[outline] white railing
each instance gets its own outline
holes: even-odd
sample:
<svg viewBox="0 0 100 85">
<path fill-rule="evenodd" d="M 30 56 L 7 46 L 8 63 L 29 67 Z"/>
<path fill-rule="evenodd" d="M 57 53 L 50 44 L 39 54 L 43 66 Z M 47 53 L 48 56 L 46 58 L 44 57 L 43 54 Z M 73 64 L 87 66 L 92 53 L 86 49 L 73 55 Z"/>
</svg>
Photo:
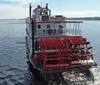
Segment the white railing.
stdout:
<svg viewBox="0 0 100 85">
<path fill-rule="evenodd" d="M 36 37 L 41 37 L 54 36 L 81 36 L 81 30 L 77 29 L 66 29 L 59 32 L 58 30 L 38 30 L 35 34 Z"/>
<path fill-rule="evenodd" d="M 68 30 L 64 33 L 68 36 L 81 36 L 81 30 L 77 29 L 66 29 Z"/>
</svg>

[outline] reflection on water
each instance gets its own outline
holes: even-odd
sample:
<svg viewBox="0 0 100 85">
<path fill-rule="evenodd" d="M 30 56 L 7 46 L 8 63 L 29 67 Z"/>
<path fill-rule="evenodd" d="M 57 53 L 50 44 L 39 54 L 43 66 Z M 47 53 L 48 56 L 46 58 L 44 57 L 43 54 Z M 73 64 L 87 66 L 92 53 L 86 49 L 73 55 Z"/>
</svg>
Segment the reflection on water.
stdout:
<svg viewBox="0 0 100 85">
<path fill-rule="evenodd" d="M 25 56 L 26 56 L 25 51 L 25 25 L 24 20 L 0 20 L 0 85 L 28 85 L 34 81 L 34 77 L 32 76 L 30 72 L 27 71 L 27 68 Z M 99 40 L 100 32 L 99 34 L 100 30 L 100 22 L 98 21 L 99 22 L 93 21 L 84 21 L 84 23 L 85 24 L 81 25 L 83 31 L 82 31 L 84 36 L 86 37 L 92 42 L 93 50 L 95 57 L 96 62 L 97 60 L 98 65 L 100 65 L 100 61 L 99 63 L 100 57 L 99 58 L 100 50 L 100 38 Z"/>
</svg>

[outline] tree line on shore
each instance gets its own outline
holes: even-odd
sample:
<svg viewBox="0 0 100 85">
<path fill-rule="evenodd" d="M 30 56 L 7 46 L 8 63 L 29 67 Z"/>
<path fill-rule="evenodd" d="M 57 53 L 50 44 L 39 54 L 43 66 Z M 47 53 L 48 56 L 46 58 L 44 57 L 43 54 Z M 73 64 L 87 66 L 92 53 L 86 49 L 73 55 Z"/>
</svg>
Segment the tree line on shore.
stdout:
<svg viewBox="0 0 100 85">
<path fill-rule="evenodd" d="M 68 17 L 65 19 L 70 20 L 100 20 L 100 17 L 74 17 L 70 18 Z"/>
</svg>

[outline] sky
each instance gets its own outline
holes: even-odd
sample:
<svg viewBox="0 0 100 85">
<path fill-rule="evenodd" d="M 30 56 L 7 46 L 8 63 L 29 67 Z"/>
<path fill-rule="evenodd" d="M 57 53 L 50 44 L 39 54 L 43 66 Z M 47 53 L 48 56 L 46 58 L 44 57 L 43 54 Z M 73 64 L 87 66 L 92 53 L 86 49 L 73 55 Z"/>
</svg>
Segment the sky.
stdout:
<svg viewBox="0 0 100 85">
<path fill-rule="evenodd" d="M 32 3 L 32 8 L 33 6 L 32 10 L 33 9 L 39 4 L 40 6 L 42 1 L 42 6 L 45 7 L 45 4 L 48 3 L 49 5 L 49 9 L 53 10 L 52 11 L 52 14 L 55 15 L 63 15 L 67 17 L 94 17 L 99 16 L 100 18 L 100 0 L 0 0 L 0 19 L 15 19 L 24 18 L 28 17 L 28 7 L 29 3 Z"/>
</svg>

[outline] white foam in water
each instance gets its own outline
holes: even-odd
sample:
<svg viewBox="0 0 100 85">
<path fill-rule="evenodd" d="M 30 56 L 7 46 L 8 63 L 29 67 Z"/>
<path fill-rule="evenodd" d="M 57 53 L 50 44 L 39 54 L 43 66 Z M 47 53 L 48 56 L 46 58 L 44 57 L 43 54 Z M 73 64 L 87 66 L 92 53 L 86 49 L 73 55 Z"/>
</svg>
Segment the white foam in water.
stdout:
<svg viewBox="0 0 100 85">
<path fill-rule="evenodd" d="M 90 70 L 92 73 L 94 77 L 94 84 L 88 84 L 91 85 L 100 85 L 100 67 L 96 67 L 98 68 L 91 68 Z"/>
</svg>

